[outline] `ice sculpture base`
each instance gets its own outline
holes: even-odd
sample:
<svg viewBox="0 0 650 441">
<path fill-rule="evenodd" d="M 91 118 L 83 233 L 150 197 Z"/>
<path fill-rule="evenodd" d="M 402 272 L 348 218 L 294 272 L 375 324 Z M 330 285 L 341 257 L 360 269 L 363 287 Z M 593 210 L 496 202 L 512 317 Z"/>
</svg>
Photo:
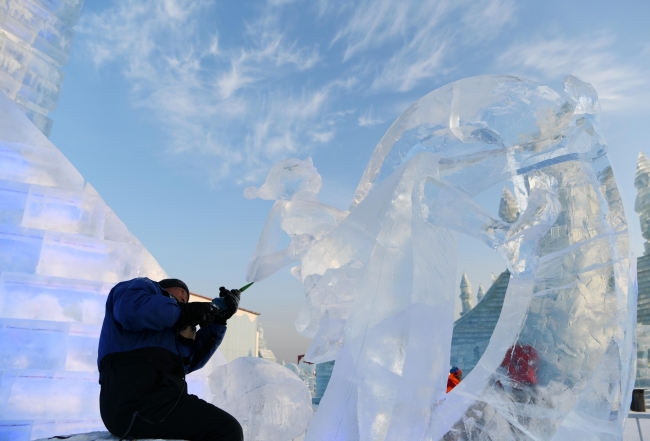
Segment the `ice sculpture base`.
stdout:
<svg viewBox="0 0 650 441">
<path fill-rule="evenodd" d="M 69 441 L 119 441 L 119 437 L 114 436 L 106 431 L 95 432 L 85 433 L 67 436 L 63 436 L 47 438 L 41 439 L 36 441 L 58 441 L 62 439 Z M 168 441 L 182 441 L 180 440 L 165 440 Z M 143 441 L 150 441 L 154 439 L 149 440 L 140 440 Z"/>
</svg>

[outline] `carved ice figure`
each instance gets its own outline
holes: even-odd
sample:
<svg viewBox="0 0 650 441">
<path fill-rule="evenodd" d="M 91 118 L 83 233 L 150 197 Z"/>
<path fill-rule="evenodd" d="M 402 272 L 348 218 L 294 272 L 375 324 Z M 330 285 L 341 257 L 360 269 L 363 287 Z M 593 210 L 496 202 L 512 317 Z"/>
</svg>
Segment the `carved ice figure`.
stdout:
<svg viewBox="0 0 650 441">
<path fill-rule="evenodd" d="M 430 93 L 411 106 L 393 124 L 375 149 L 348 212 L 310 229 L 310 245 L 290 257 L 301 260 L 299 275 L 308 298 L 296 324 L 300 333 L 315 338 L 305 358 L 320 362 L 337 359 L 329 385 L 306 435 L 306 440 L 571 439 L 620 439 L 634 379 L 634 322 L 636 303 L 635 269 L 629 267 L 627 227 L 621 201 L 606 155 L 606 145 L 598 129 L 598 97 L 593 87 L 571 76 L 564 80 L 565 94 L 530 81 L 508 76 L 482 76 L 459 80 Z M 472 236 L 500 252 L 511 274 L 502 313 L 482 360 L 452 393 L 445 394 L 453 322 L 456 264 L 456 233 Z M 507 179 L 512 183 L 518 216 L 512 200 L 507 201 L 504 221 L 494 218 L 471 199 L 478 193 Z M 249 280 L 259 280 L 280 267 L 274 242 L 269 245 L 263 235 L 249 267 Z M 327 213 L 328 207 L 316 204 L 300 219 Z M 268 224 L 284 224 L 281 213 L 272 211 Z M 279 172 L 271 171 L 267 183 Z"/>
<path fill-rule="evenodd" d="M 276 200 L 247 271 L 247 279 L 257 281 L 262 280 L 281 268 L 300 259 L 306 251 L 318 240 L 335 227 L 344 215 L 339 209 L 321 204 L 317 198 L 323 183 L 312 162 L 310 157 L 303 161 L 296 159 L 286 159 L 279 162 L 272 168 L 264 185 L 259 188 L 249 187 L 243 192 L 247 199 L 259 198 L 269 200 Z M 291 239 L 290 244 L 281 251 L 276 251 L 283 230 Z"/>
</svg>

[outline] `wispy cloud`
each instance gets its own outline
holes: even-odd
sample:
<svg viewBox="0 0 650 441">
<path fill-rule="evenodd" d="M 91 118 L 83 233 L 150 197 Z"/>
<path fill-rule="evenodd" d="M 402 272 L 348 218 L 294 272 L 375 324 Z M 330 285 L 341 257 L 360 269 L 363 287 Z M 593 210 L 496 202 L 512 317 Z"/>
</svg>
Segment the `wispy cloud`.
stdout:
<svg viewBox="0 0 650 441">
<path fill-rule="evenodd" d="M 190 163 L 207 169 L 213 182 L 233 175 L 242 181 L 257 179 L 274 161 L 287 156 L 303 156 L 332 141 L 343 123 L 365 127 L 382 123 L 394 116 L 389 106 L 380 106 L 387 114 L 376 114 L 372 107 L 364 114 L 348 112 L 370 95 L 404 93 L 450 70 L 449 55 L 477 41 L 493 38 L 512 20 L 514 8 L 511 0 L 443 0 L 432 2 L 416 0 L 364 0 L 343 3 L 324 0 L 315 5 L 293 0 L 261 0 L 255 3 L 255 15 L 240 23 L 240 33 L 221 35 L 211 19 L 220 11 L 211 0 L 120 0 L 100 13 L 83 15 L 79 30 L 79 41 L 97 68 L 110 64 L 120 67 L 132 86 L 134 104 L 148 112 L 168 135 L 167 151 Z M 317 33 L 311 30 L 326 23 Z"/>
<path fill-rule="evenodd" d="M 356 4 L 350 19 L 336 35 L 332 43 L 341 41 L 348 43 L 343 56 L 344 61 L 357 57 L 368 51 L 391 49 L 384 62 L 377 66 L 377 73 L 371 85 L 374 90 L 395 89 L 401 91 L 411 90 L 428 78 L 432 78 L 450 69 L 444 65 L 448 55 L 466 46 L 470 46 L 480 41 L 493 38 L 508 24 L 513 21 L 515 8 L 513 0 L 446 1 L 426 2 L 414 0 L 397 2 L 390 0 L 365 0 Z"/>
<path fill-rule="evenodd" d="M 314 68 L 320 60 L 318 45 L 304 46 L 289 39 L 274 20 L 272 14 L 262 14 L 263 18 L 247 26 L 247 46 L 222 48 L 217 29 L 207 27 L 202 18 L 213 6 L 212 2 L 192 0 L 124 0 L 100 14 L 91 14 L 83 17 L 79 29 L 89 56 L 98 68 L 113 61 L 121 64 L 124 75 L 132 82 L 135 105 L 150 111 L 169 135 L 169 148 L 172 153 L 198 156 L 210 165 L 211 178 L 217 181 L 236 172 L 244 180 L 250 179 L 278 158 L 307 152 L 315 146 L 331 139 L 333 129 L 322 112 L 328 99 L 329 87 L 304 88 L 299 91 L 274 85 L 278 78 Z M 284 2 L 274 2 L 272 9 Z"/>
<path fill-rule="evenodd" d="M 381 124 L 385 121 L 379 118 L 374 115 L 373 107 L 371 106 L 367 113 L 360 115 L 358 119 L 358 125 L 361 127 L 367 127 Z"/>
<path fill-rule="evenodd" d="M 639 94 L 647 96 L 649 91 L 647 78 L 649 73 L 636 65 L 622 61 L 614 47 L 614 38 L 610 35 L 588 35 L 580 38 L 553 38 L 549 39 L 539 38 L 530 42 L 515 44 L 504 52 L 498 59 L 499 64 L 510 69 L 514 68 L 542 79 L 556 79 L 572 74 L 592 84 L 598 92 L 603 108 L 611 111 L 640 104 L 646 100 L 641 100 Z"/>
</svg>

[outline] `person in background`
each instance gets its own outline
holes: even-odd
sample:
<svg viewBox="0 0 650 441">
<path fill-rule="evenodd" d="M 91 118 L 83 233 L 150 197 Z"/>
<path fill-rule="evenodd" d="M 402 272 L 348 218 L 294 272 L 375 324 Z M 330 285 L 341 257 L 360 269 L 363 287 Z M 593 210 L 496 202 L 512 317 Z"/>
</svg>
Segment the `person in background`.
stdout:
<svg viewBox="0 0 650 441">
<path fill-rule="evenodd" d="M 224 299 L 225 308 L 219 309 L 211 302 L 188 303 L 190 291 L 185 283 L 178 279 L 167 279 L 156 282 L 146 278 L 137 278 L 119 283 L 110 291 L 107 299 L 105 316 L 100 335 L 98 361 L 100 376 L 100 413 L 105 426 L 113 435 L 123 438 L 161 438 L 197 441 L 219 440 L 228 441 L 243 441 L 242 427 L 233 416 L 187 392 L 186 375 L 203 367 L 214 353 L 225 336 L 227 320 L 237 311 L 241 292 L 220 287 L 220 297 Z"/>
<path fill-rule="evenodd" d="M 449 372 L 447 384 L 447 388 L 446 392 L 448 393 L 459 384 L 462 380 L 462 372 L 459 368 L 455 366 L 451 368 Z"/>
</svg>

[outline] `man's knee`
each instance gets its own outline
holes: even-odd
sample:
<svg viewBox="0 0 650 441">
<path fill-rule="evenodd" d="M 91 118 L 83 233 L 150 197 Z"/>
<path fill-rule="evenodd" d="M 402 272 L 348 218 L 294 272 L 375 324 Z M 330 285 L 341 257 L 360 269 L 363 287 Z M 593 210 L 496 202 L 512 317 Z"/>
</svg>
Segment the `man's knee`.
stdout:
<svg viewBox="0 0 650 441">
<path fill-rule="evenodd" d="M 243 430 L 241 424 L 231 415 L 224 411 L 224 414 L 222 418 L 222 423 L 220 426 L 219 430 L 224 441 L 243 441 Z"/>
</svg>

